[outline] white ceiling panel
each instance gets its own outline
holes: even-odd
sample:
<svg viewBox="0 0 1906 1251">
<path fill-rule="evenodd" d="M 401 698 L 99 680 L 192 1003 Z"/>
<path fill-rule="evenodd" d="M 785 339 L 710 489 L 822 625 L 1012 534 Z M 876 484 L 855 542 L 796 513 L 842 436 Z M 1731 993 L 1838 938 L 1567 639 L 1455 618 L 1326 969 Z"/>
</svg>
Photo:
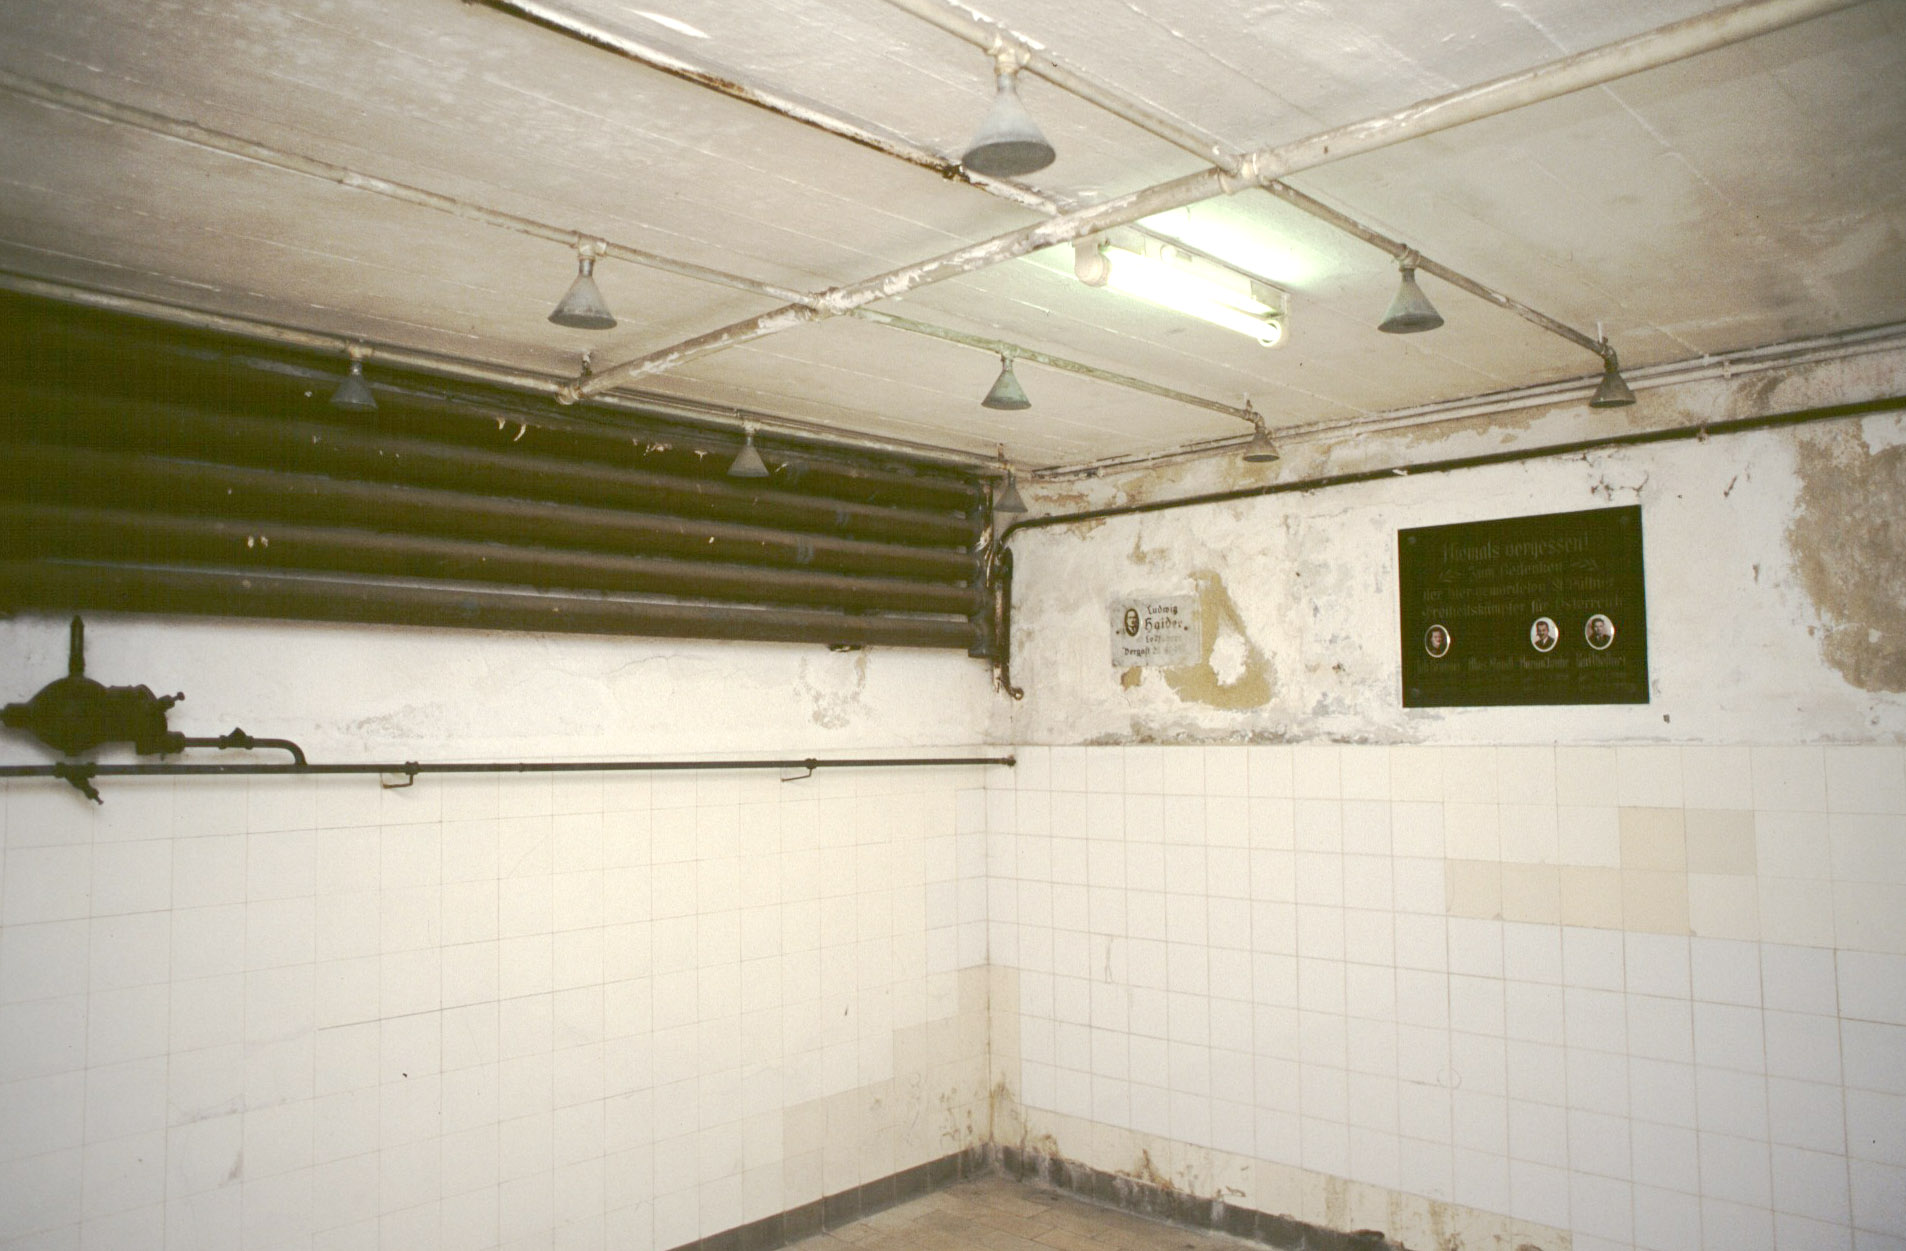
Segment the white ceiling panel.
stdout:
<svg viewBox="0 0 1906 1251">
<path fill-rule="evenodd" d="M 545 316 L 575 270 L 568 236 L 583 235 L 800 292 L 851 284 L 1040 221 L 1038 210 L 526 20 L 498 0 L 182 0 L 21 0 L 1 12 L 0 271 L 57 284 L 562 377 L 648 355 L 775 308 L 774 298 L 609 257 L 596 272 L 621 325 L 601 334 L 557 328 Z M 1870 2 L 1592 90 L 1292 175 L 1293 185 L 1375 229 L 1590 334 L 1600 324 L 1631 367 L 1906 321 L 1906 6 Z M 1428 276 L 1421 281 L 1448 321 L 1434 334 L 1391 338 L 1373 329 L 1396 287 L 1391 257 L 1257 190 L 1171 212 L 1152 224 L 1287 290 L 1288 338 L 1276 349 L 1073 279 L 1069 247 L 987 268 L 877 305 L 895 314 L 1234 406 L 1249 400 L 1275 426 L 1370 419 L 1383 413 L 1595 374 L 1596 356 Z M 987 12 L 1063 63 L 1232 150 L 1289 141 L 1709 11 L 1707 0 L 1369 0 L 1270 5 L 1239 0 L 1003 0 Z M 1017 367 L 1035 408 L 1008 415 L 977 406 L 999 365 L 989 352 L 841 317 L 680 363 L 633 389 L 839 429 L 1048 466 L 1155 453 L 1245 432 L 1235 417 L 1025 362 Z M 560 11 L 740 85 L 852 123 L 930 161 L 956 159 L 993 95 L 988 55 L 882 0 L 568 0 Z M 1022 75 L 1022 96 L 1059 153 L 1023 186 L 1063 207 L 1077 207 L 1199 170 L 1198 159 L 1036 78 Z M 343 170 L 450 198 L 475 213 L 441 212 L 336 181 Z M 264 146 L 256 161 L 155 132 L 175 121 Z M 487 224 L 485 213 L 530 218 L 557 238 Z M 81 94 L 54 108 L 39 83 Z"/>
</svg>

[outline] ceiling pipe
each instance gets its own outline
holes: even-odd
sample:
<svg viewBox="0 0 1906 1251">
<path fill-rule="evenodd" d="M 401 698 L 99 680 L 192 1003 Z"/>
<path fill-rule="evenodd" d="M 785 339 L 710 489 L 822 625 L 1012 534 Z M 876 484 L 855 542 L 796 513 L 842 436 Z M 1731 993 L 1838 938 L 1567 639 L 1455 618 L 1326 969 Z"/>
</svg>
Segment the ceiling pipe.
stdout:
<svg viewBox="0 0 1906 1251">
<path fill-rule="evenodd" d="M 937 0 L 886 0 L 891 5 L 995 56 L 1010 55 L 1019 67 L 1088 102 L 1198 156 L 1202 160 L 1228 173 L 1237 173 L 1239 158 L 1225 147 L 1141 105 L 1114 88 L 1102 84 L 1054 60 L 1029 41 L 998 22 L 982 17 L 964 6 Z"/>
<path fill-rule="evenodd" d="M 1614 350 L 1596 339 L 1509 296 L 1419 253 L 1402 241 L 1391 238 L 1279 180 L 1274 179 L 1261 184 L 1261 189 L 1341 231 L 1382 250 L 1400 261 L 1414 254 L 1414 267 L 1510 312 L 1607 360 Z"/>
<path fill-rule="evenodd" d="M 790 303 L 809 298 L 800 291 L 754 280 L 597 238 L 590 235 L 336 165 L 80 91 L 0 70 L 0 90 L 88 117 L 123 124 L 206 149 L 218 151 L 278 169 L 425 208 L 484 225 L 559 244 L 572 251 L 601 244 L 598 255 Z"/>
<path fill-rule="evenodd" d="M 836 427 L 726 406 L 705 405 L 676 397 L 639 393 L 599 396 L 595 402 L 607 408 L 638 415 L 681 419 L 741 430 L 746 423 L 791 434 L 820 443 L 870 453 L 903 456 L 963 470 L 991 468 L 994 458 L 912 441 L 848 434 Z M 245 317 L 207 312 L 144 298 L 92 290 L 0 271 L 0 290 L 96 309 L 315 351 L 348 355 L 351 348 L 365 346 L 360 338 L 288 327 Z M 446 378 L 553 396 L 562 383 L 555 377 L 452 356 L 394 346 L 369 344 L 380 364 Z"/>
<path fill-rule="evenodd" d="M 1884 352 L 1906 351 L 1906 323 L 1891 324 L 1642 368 L 1627 377 L 1637 389 L 1650 390 L 1715 380 L 1732 381 L 1775 370 L 1790 370 Z M 1600 380 L 1598 376 L 1519 387 L 1511 390 L 1362 415 L 1351 419 L 1330 419 L 1286 426 L 1279 432 L 1284 444 L 1311 443 L 1338 437 L 1361 437 L 1586 400 Z M 1046 466 L 1028 471 L 1031 477 L 1042 483 L 1098 478 L 1203 458 L 1236 447 L 1235 440 L 1211 440 L 1189 443 L 1165 451 Z"/>
<path fill-rule="evenodd" d="M 1246 408 L 1234 406 L 1064 358 L 1058 357 L 1003 341 L 913 321 L 877 310 L 861 309 L 855 314 L 867 321 L 958 344 L 991 354 L 1036 364 L 1233 417 L 1249 423 L 1254 415 Z"/>
<path fill-rule="evenodd" d="M 1214 168 L 1161 183 L 857 282 L 828 289 L 800 304 L 791 304 L 570 381 L 557 394 L 567 404 L 724 349 L 744 344 L 1041 250 L 1220 195 L 1544 101 L 1695 56 L 1856 4 L 1862 0 L 1748 0 L 1635 36 L 1409 105 L 1402 109 L 1240 156 L 1236 174 Z"/>
<path fill-rule="evenodd" d="M 1007 48 L 1015 53 L 1021 68 L 1231 175 L 1239 173 L 1244 158 L 1203 135 L 1164 117 L 1115 87 L 1102 84 L 1063 65 L 1036 49 L 1027 38 L 950 0 L 887 0 L 888 4 L 996 55 Z M 1596 354 L 1612 369 L 1614 348 L 1470 277 L 1418 254 L 1414 266 Z M 1279 180 L 1269 179 L 1260 182 L 1261 189 L 1343 232 L 1364 241 L 1401 260 L 1413 251 L 1408 244 L 1391 238 Z"/>
<path fill-rule="evenodd" d="M 0 70 L 0 88 L 45 104 L 109 122 L 128 125 L 180 141 L 535 238 L 560 243 L 593 257 L 606 257 L 789 303 L 802 303 L 813 298 L 805 292 L 666 257 L 441 194 L 365 175 L 353 170 L 200 127 L 192 123 Z M 1051 202 L 994 179 L 968 179 L 971 184 L 1049 214 L 1061 211 Z M 1165 388 L 1107 372 L 1096 375 L 1099 381 L 1206 407 L 1210 404 Z M 959 333 L 907 318 L 866 318 L 914 334 L 947 339 Z M 850 125 L 833 118 L 820 118 L 810 123 L 849 138 L 857 138 Z M 957 171 L 958 165 L 920 152 L 917 162 L 938 169 L 935 160 Z M 1035 360 L 1035 352 L 1009 344 L 1013 356 Z M 1090 367 L 1045 361 L 1055 367 L 1085 374 Z M 913 161 L 913 154 L 882 147 L 882 151 Z M 389 350 L 380 349 L 380 355 L 389 360 Z M 511 8 L 500 1 L 492 7 Z M 704 79 L 684 73 L 695 82 Z"/>
<path fill-rule="evenodd" d="M 846 138 L 871 150 L 913 164 L 950 180 L 966 182 L 1041 211 L 1053 211 L 1049 200 L 1012 183 L 967 171 L 957 160 L 921 147 L 902 137 L 828 111 L 806 100 L 744 84 L 707 65 L 699 64 L 647 41 L 628 28 L 542 0 L 471 0 L 476 4 L 533 24 L 823 132 Z"/>
</svg>

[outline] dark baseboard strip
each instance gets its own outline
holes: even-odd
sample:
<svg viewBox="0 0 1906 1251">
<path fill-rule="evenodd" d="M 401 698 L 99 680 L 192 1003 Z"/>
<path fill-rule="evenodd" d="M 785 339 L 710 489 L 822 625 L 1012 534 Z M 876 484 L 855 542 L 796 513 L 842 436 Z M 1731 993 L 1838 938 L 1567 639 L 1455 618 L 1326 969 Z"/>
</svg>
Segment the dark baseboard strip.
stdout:
<svg viewBox="0 0 1906 1251">
<path fill-rule="evenodd" d="M 774 1215 L 681 1245 L 672 1251 L 774 1251 L 797 1241 L 842 1226 L 962 1180 L 993 1170 L 994 1149 L 980 1144 Z"/>
<path fill-rule="evenodd" d="M 995 1147 L 1001 1171 L 1016 1180 L 1042 1184 L 1142 1216 L 1253 1240 L 1286 1251 L 1404 1251 L 1400 1244 L 1389 1242 L 1381 1231 L 1362 1230 L 1348 1233 L 1317 1226 L 1297 1219 L 1232 1205 L 1220 1198 L 1199 1197 L 1125 1175 L 1110 1173 L 1071 1160 L 1010 1146 Z"/>
</svg>

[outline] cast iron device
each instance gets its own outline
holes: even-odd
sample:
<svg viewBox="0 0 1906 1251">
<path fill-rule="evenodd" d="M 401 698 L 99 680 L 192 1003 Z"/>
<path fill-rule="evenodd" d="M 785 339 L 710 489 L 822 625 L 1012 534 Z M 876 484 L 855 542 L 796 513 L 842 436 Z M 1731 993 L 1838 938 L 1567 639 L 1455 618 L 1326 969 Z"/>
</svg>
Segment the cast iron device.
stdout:
<svg viewBox="0 0 1906 1251">
<path fill-rule="evenodd" d="M 159 697 L 147 685 L 107 687 L 84 674 L 84 632 L 82 619 L 75 617 L 70 624 L 69 674 L 46 685 L 27 702 L 8 704 L 0 713 L 5 726 L 30 733 L 66 757 L 78 756 L 107 744 L 129 742 L 138 755 L 170 755 L 192 746 L 250 749 L 256 747 L 280 748 L 289 751 L 300 765 L 304 763 L 303 750 L 288 740 L 255 738 L 239 728 L 219 737 L 193 737 L 167 728 L 168 709 L 185 698 L 182 692 Z M 103 802 L 91 782 L 92 766 L 71 762 L 54 766 L 55 773 L 96 802 Z"/>
</svg>

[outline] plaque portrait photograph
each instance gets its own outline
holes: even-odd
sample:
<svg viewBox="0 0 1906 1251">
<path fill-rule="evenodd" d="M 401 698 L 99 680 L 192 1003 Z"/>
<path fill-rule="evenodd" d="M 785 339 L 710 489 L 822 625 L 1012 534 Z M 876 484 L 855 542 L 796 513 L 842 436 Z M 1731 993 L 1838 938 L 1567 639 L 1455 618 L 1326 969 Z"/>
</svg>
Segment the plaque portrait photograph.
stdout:
<svg viewBox="0 0 1906 1251">
<path fill-rule="evenodd" d="M 1641 507 L 1624 506 L 1397 529 L 1400 699 L 1405 708 L 1514 705 L 1647 704 L 1650 696 Z"/>
</svg>

